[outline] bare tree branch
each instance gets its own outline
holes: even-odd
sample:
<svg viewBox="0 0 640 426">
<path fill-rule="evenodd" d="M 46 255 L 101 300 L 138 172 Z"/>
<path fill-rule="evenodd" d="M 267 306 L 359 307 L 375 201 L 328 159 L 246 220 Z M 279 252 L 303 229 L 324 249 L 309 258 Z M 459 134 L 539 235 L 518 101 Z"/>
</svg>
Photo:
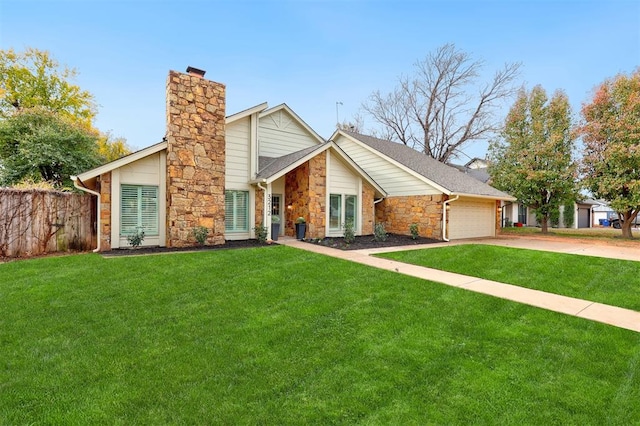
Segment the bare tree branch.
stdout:
<svg viewBox="0 0 640 426">
<path fill-rule="evenodd" d="M 513 85 L 520 72 L 520 63 L 507 64 L 495 73 L 491 81 L 478 88 L 478 80 L 484 63 L 472 59 L 468 53 L 459 50 L 452 44 L 446 44 L 415 64 L 416 71 L 412 78 L 404 77 L 400 78 L 398 86 L 390 93 L 385 96 L 378 91 L 374 92 L 363 106 L 363 110 L 370 114 L 384 129 L 381 133 L 389 134 L 396 140 L 419 150 L 441 162 L 446 162 L 457 155 L 466 144 L 482 139 L 489 139 L 500 127 L 494 116 L 495 109 L 502 100 L 510 97 L 516 93 L 516 89 Z"/>
</svg>

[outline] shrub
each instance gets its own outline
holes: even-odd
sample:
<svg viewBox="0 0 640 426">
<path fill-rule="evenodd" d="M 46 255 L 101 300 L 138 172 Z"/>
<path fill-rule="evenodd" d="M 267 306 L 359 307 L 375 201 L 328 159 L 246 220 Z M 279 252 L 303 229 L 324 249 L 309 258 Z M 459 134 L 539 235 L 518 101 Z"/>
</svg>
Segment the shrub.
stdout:
<svg viewBox="0 0 640 426">
<path fill-rule="evenodd" d="M 413 240 L 416 240 L 419 236 L 419 231 L 418 224 L 416 223 L 412 223 L 409 228 L 410 233 Z"/>
<path fill-rule="evenodd" d="M 353 223 L 352 221 L 347 221 L 347 222 L 343 224 L 344 232 L 344 241 L 346 244 L 350 244 L 354 242 L 355 240 L 355 232 L 354 228 Z"/>
<path fill-rule="evenodd" d="M 132 247 L 136 248 L 140 246 L 144 239 L 145 235 L 144 231 L 140 228 L 137 228 L 136 232 L 131 234 L 127 236 L 127 240 Z"/>
<path fill-rule="evenodd" d="M 267 236 L 268 232 L 267 227 L 262 224 L 254 228 L 256 236 L 256 239 L 261 243 L 265 243 L 267 239 Z"/>
<path fill-rule="evenodd" d="M 306 223 L 306 219 L 305 218 L 301 216 L 296 219 L 296 223 L 300 224 L 302 223 Z"/>
<path fill-rule="evenodd" d="M 194 228 L 193 233 L 196 240 L 199 245 L 204 245 L 209 232 L 208 228 L 207 228 L 203 226 L 199 226 Z"/>
<path fill-rule="evenodd" d="M 383 242 L 387 240 L 387 235 L 384 224 L 382 223 L 378 223 L 375 225 L 374 232 L 374 240 L 377 241 Z"/>
<path fill-rule="evenodd" d="M 564 218 L 564 226 L 567 228 L 573 228 L 575 219 L 574 202 L 572 201 L 567 201 L 564 205 L 564 210 L 563 214 Z"/>
</svg>

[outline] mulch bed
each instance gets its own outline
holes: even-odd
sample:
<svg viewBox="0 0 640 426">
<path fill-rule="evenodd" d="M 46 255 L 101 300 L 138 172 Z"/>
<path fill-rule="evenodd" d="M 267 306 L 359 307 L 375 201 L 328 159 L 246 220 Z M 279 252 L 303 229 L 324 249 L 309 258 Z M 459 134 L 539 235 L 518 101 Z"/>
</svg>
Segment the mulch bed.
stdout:
<svg viewBox="0 0 640 426">
<path fill-rule="evenodd" d="M 105 257 L 112 257 L 123 256 L 156 254 L 180 252 L 209 251 L 216 250 L 261 247 L 272 245 L 278 245 L 275 242 L 270 244 L 261 243 L 254 239 L 249 240 L 227 240 L 224 244 L 209 246 L 201 246 L 174 248 L 154 246 L 156 247 L 121 248 L 99 253 Z"/>
<path fill-rule="evenodd" d="M 307 239 L 306 242 L 344 250 L 354 250 L 378 248 L 389 247 L 430 244 L 443 242 L 439 240 L 421 237 L 414 239 L 411 236 L 388 233 L 386 241 L 376 241 L 373 235 L 361 236 L 356 236 L 354 242 L 347 244 L 342 237 L 329 237 L 322 239 Z"/>
</svg>

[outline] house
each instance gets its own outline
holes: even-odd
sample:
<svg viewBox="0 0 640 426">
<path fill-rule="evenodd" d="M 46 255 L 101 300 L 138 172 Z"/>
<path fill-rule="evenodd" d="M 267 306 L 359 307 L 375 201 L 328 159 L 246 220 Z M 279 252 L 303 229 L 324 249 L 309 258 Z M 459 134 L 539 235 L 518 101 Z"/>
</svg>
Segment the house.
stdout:
<svg viewBox="0 0 640 426">
<path fill-rule="evenodd" d="M 388 195 L 376 205 L 376 221 L 385 223 L 389 232 L 406 234 L 411 223 L 418 223 L 420 235 L 443 240 L 495 236 L 500 217 L 499 213 L 502 201 L 515 201 L 513 197 L 490 186 L 456 169 L 417 152 L 408 146 L 344 130 L 337 130 L 330 139 L 334 142 L 383 188 Z"/>
<path fill-rule="evenodd" d="M 346 132 L 336 132 L 330 141 L 325 141 L 285 104 L 270 108 L 264 103 L 231 115 L 226 115 L 225 85 L 204 78 L 204 71 L 189 67 L 186 73 L 170 71 L 167 82 L 167 135 L 158 143 L 122 158 L 72 177 L 75 186 L 96 196 L 97 207 L 98 251 L 128 246 L 127 237 L 141 228 L 146 233 L 142 245 L 179 247 L 195 245 L 194 230 L 200 226 L 209 229 L 207 244 L 222 244 L 226 240 L 255 238 L 255 227 L 270 224 L 273 216 L 280 218 L 282 235 L 294 236 L 296 218 L 303 217 L 307 223 L 307 239 L 343 235 L 345 223 L 352 222 L 356 235 L 371 235 L 376 222 L 385 222 L 388 231 L 408 234 L 411 222 L 419 223 L 421 235 L 439 239 L 495 235 L 499 202 L 512 198 L 449 167 L 421 155 L 405 146 Z"/>
<path fill-rule="evenodd" d="M 560 206 L 560 211 L 558 227 L 563 228 L 571 228 L 576 229 L 593 227 L 597 221 L 594 209 L 602 204 L 593 200 L 580 200 L 572 203 L 573 213 L 573 219 L 572 223 L 567 223 L 565 209 L 565 205 Z M 513 223 L 520 223 L 525 226 L 540 226 L 533 209 L 522 203 L 516 202 L 506 204 L 503 208 L 503 216 L 502 220 L 503 226 L 509 226 Z"/>
</svg>

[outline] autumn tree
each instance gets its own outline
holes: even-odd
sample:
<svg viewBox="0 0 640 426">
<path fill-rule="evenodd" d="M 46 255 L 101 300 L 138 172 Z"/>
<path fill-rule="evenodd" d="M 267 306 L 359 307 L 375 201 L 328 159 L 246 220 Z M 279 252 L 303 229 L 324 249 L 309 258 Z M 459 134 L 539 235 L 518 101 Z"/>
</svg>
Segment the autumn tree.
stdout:
<svg viewBox="0 0 640 426">
<path fill-rule="evenodd" d="M 494 114 L 502 102 L 516 93 L 513 84 L 519 73 L 520 63 L 506 64 L 495 73 L 489 82 L 481 82 L 481 73 L 484 65 L 482 61 L 474 60 L 469 54 L 458 49 L 452 44 L 446 44 L 416 63 L 414 75 L 400 77 L 398 86 L 387 95 L 375 90 L 362 107 L 382 128 L 377 134 L 384 138 L 398 141 L 442 162 L 449 162 L 466 145 L 474 141 L 490 138 L 500 128 Z"/>
<path fill-rule="evenodd" d="M 9 186 L 25 180 L 52 182 L 55 187 L 71 186 L 70 176 L 94 167 L 103 162 L 98 153 L 97 134 L 75 121 L 68 120 L 48 110 L 33 108 L 18 112 L 0 121 L 0 186 Z"/>
<path fill-rule="evenodd" d="M 100 135 L 97 142 L 98 146 L 98 153 L 103 162 L 111 162 L 127 155 L 131 153 L 125 139 L 121 137 L 113 137 L 109 132 Z"/>
<path fill-rule="evenodd" d="M 542 228 L 542 233 L 548 233 L 548 220 L 557 213 L 561 204 L 568 200 L 573 200 L 576 192 L 576 181 L 577 166 L 572 157 L 575 141 L 571 127 L 571 108 L 567 97 L 562 91 L 556 91 L 550 101 L 542 86 L 537 86 L 529 93 L 522 88 L 505 121 L 505 125 L 499 137 L 490 144 L 489 149 L 490 164 L 489 169 L 493 186 L 509 193 L 534 210 Z"/>
<path fill-rule="evenodd" d="M 612 79 L 607 80 L 597 87 L 591 101 L 583 105 L 581 112 L 583 120 L 579 129 L 584 145 L 583 158 L 581 168 L 583 175 L 583 182 L 595 197 L 607 200 L 620 217 L 623 238 L 632 238 L 631 224 L 640 212 L 640 69 L 636 69 L 631 75 L 619 75 Z"/>
<path fill-rule="evenodd" d="M 28 47 L 24 52 L 17 52 L 12 49 L 0 50 L 0 116 L 7 117 L 18 111 L 35 107 L 48 110 L 58 114 L 67 120 L 77 121 L 86 127 L 90 127 L 96 111 L 93 95 L 71 82 L 78 75 L 76 70 L 61 66 L 48 52 Z"/>
</svg>

